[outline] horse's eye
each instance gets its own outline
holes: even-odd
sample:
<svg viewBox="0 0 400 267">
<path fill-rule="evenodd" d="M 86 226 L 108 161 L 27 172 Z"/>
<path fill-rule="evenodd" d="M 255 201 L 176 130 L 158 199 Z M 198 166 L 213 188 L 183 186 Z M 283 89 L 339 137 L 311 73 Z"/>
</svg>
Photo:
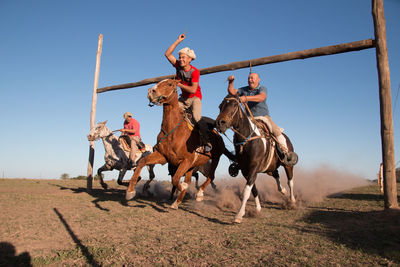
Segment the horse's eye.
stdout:
<svg viewBox="0 0 400 267">
<path fill-rule="evenodd" d="M 172 83 L 169 83 L 168 86 L 172 86 Z"/>
</svg>

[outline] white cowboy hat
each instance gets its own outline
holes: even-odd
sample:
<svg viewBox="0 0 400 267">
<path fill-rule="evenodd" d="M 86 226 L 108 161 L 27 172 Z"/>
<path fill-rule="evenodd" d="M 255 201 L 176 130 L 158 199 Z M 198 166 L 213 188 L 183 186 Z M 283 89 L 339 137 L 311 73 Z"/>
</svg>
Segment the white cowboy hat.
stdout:
<svg viewBox="0 0 400 267">
<path fill-rule="evenodd" d="M 192 58 L 192 60 L 195 60 L 196 58 L 196 56 L 193 49 L 192 51 L 190 48 L 186 47 L 184 48 L 180 50 L 179 49 L 179 54 L 183 53 Z"/>
</svg>

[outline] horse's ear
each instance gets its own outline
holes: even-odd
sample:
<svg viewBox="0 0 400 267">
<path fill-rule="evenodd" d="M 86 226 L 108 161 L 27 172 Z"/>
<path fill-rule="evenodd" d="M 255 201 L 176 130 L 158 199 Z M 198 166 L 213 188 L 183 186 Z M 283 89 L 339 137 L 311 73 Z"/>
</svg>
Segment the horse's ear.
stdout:
<svg viewBox="0 0 400 267">
<path fill-rule="evenodd" d="M 100 124 L 104 124 L 105 125 L 106 124 L 108 120 L 107 120 L 103 122 L 98 123 Z"/>
</svg>

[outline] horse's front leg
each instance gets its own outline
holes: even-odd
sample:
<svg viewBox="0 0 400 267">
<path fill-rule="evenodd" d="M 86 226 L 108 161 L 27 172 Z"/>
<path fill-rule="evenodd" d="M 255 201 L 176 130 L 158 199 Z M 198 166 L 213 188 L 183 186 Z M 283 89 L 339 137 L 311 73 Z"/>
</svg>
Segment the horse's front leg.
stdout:
<svg viewBox="0 0 400 267">
<path fill-rule="evenodd" d="M 191 163 L 187 160 L 182 162 L 179 166 L 177 170 L 172 178 L 172 184 L 178 189 L 179 193 L 177 198 L 173 204 L 171 206 L 172 209 L 178 209 L 178 207 L 182 202 L 184 197 L 186 193 L 186 191 L 189 186 L 191 182 L 191 178 L 193 171 L 193 170 L 186 172 L 189 168 Z M 180 179 L 183 175 L 184 174 L 185 174 L 185 178 L 184 182 L 180 183 L 179 184 Z"/>
<path fill-rule="evenodd" d="M 107 164 L 105 164 L 97 170 L 98 178 L 99 176 L 99 181 L 104 190 L 108 189 L 108 185 L 104 182 L 102 172 L 105 171 L 109 171 L 110 169 Z"/>
<path fill-rule="evenodd" d="M 219 162 L 220 157 L 217 157 L 212 159 L 211 164 L 209 171 L 207 175 L 207 179 L 200 187 L 196 195 L 196 201 L 202 201 L 204 198 L 204 192 L 206 187 L 211 183 L 212 183 L 215 177 L 215 171 Z"/>
<path fill-rule="evenodd" d="M 259 198 L 258 191 L 256 187 L 256 186 L 255 182 L 254 185 L 251 191 L 253 195 L 255 201 L 256 207 L 257 212 L 260 212 L 261 211 L 261 207 Z"/>
<path fill-rule="evenodd" d="M 138 163 L 137 167 L 133 174 L 126 192 L 126 198 L 127 200 L 131 200 L 135 195 L 136 194 L 135 189 L 136 184 L 141 171 L 144 166 L 149 165 L 159 164 L 163 164 L 167 163 L 165 158 L 162 154 L 157 151 L 156 151 L 146 157 L 140 159 Z"/>
<path fill-rule="evenodd" d="M 243 191 L 242 197 L 242 201 L 241 206 L 239 210 L 234 219 L 234 223 L 241 223 L 242 221 L 242 219 L 245 213 L 245 208 L 248 200 L 250 196 L 250 194 L 255 183 L 256 177 L 257 177 L 257 173 L 254 171 L 255 172 L 251 174 L 247 177 L 245 177 L 247 181 L 246 185 Z"/>
</svg>

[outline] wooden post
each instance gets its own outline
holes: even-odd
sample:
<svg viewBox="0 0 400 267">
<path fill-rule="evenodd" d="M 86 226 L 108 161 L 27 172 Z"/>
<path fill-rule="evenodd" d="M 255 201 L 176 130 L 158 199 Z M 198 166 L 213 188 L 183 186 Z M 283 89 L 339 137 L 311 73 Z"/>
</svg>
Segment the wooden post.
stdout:
<svg viewBox="0 0 400 267">
<path fill-rule="evenodd" d="M 311 49 L 287 53 L 283 54 L 260 58 L 242 61 L 211 67 L 199 69 L 201 75 L 204 75 L 219 72 L 233 70 L 250 67 L 250 63 L 253 67 L 256 66 L 263 65 L 287 61 L 291 60 L 304 59 L 313 57 L 324 56 L 367 49 L 375 47 L 374 41 L 370 39 L 359 41 Z M 146 79 L 136 82 L 104 87 L 97 90 L 97 93 L 100 93 L 113 90 L 126 89 L 159 82 L 164 79 L 172 78 L 176 75 L 167 75 L 158 77 Z"/>
<path fill-rule="evenodd" d="M 385 209 L 393 209 L 398 208 L 396 179 L 395 168 L 394 142 L 393 131 L 393 121 L 391 97 L 391 93 L 390 74 L 387 51 L 386 30 L 384 13 L 383 0 L 372 0 L 372 13 L 374 24 L 376 51 L 379 85 L 380 112 L 381 126 L 382 160 L 383 165 L 384 197 Z"/>
<path fill-rule="evenodd" d="M 97 93 L 99 76 L 100 68 L 101 55 L 102 51 L 103 35 L 99 33 L 98 47 L 97 52 L 95 72 L 94 82 L 93 87 L 92 102 L 91 106 L 90 123 L 90 129 L 94 128 L 95 126 L 96 105 L 97 103 Z M 89 154 L 89 160 L 87 172 L 87 192 L 91 192 L 92 188 L 93 178 L 93 167 L 95 150 L 94 149 L 95 146 L 94 141 L 90 141 Z"/>
</svg>

